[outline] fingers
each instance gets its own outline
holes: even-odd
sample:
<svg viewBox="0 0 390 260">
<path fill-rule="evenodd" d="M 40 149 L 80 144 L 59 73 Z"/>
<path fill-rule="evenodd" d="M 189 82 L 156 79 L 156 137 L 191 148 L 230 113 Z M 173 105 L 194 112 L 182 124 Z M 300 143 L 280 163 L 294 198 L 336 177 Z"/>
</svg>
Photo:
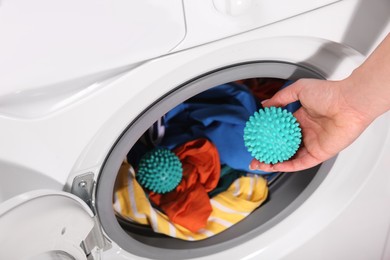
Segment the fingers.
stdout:
<svg viewBox="0 0 390 260">
<path fill-rule="evenodd" d="M 253 159 L 250 164 L 249 167 L 250 170 L 260 170 L 268 172 L 274 172 L 273 165 L 271 164 L 266 164 L 259 161 L 255 159 Z"/>
<path fill-rule="evenodd" d="M 255 159 L 251 161 L 249 168 L 253 170 L 260 170 L 270 172 L 292 172 L 299 171 L 313 167 L 322 162 L 308 153 L 304 147 L 297 151 L 297 153 L 294 158 L 288 161 L 283 162 L 272 165 L 273 164 L 267 164 L 260 162 Z"/>
</svg>

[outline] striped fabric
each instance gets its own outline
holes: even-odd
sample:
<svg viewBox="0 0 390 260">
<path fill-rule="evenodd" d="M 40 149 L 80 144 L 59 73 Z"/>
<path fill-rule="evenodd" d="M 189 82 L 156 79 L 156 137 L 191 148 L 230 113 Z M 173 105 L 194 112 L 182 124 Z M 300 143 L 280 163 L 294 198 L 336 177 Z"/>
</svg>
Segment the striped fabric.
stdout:
<svg viewBox="0 0 390 260">
<path fill-rule="evenodd" d="M 267 197 L 268 191 L 267 184 L 264 178 L 258 175 L 249 175 L 241 177 L 234 182 L 227 190 L 210 199 L 211 204 L 213 209 L 205 228 L 194 233 L 179 225 L 171 222 L 165 214 L 158 210 L 152 207 L 142 188 L 137 182 L 134 177 L 134 169 L 127 163 L 123 163 L 118 174 L 113 206 L 117 214 L 123 218 L 136 223 L 151 226 L 154 231 L 160 233 L 173 237 L 185 240 L 201 240 L 217 234 L 225 230 L 243 219 L 264 202 Z"/>
</svg>

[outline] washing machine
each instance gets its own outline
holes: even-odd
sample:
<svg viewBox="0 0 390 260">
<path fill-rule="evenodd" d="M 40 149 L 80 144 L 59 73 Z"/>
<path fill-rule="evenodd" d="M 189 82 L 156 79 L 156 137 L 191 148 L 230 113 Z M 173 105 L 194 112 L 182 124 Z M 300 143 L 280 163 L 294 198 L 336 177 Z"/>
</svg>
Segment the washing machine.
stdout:
<svg viewBox="0 0 390 260">
<path fill-rule="evenodd" d="M 322 0 L 215 0 L 203 1 L 181 0 L 163 1 L 45 0 L 0 0 L 0 259 L 301 259 L 390 259 L 390 114 L 386 113 L 375 120 L 353 144 L 331 159 L 313 168 L 294 173 L 280 173 L 270 186 L 268 201 L 243 220 L 220 234 L 201 241 L 185 241 L 154 233 L 150 228 L 138 226 L 118 219 L 113 208 L 114 187 L 119 167 L 129 151 L 150 126 L 178 104 L 217 85 L 248 78 L 275 78 L 293 81 L 303 78 L 335 80 L 346 78 L 366 58 L 390 31 L 390 1 Z"/>
</svg>

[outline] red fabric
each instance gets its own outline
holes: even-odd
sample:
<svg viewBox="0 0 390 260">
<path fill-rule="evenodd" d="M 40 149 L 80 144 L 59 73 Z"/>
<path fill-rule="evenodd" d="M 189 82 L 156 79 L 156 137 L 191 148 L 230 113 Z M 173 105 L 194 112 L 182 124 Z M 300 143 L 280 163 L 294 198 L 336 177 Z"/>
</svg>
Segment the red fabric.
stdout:
<svg viewBox="0 0 390 260">
<path fill-rule="evenodd" d="M 286 82 L 287 81 L 283 79 L 271 78 L 252 78 L 248 79 L 236 81 L 238 83 L 246 85 L 258 99 L 263 100 L 270 99 Z"/>
<path fill-rule="evenodd" d="M 200 229 L 205 227 L 209 216 L 212 210 L 207 192 L 211 191 L 217 186 L 220 176 L 220 162 L 218 152 L 215 146 L 207 139 L 201 138 L 186 143 L 172 151 L 179 157 L 183 167 L 183 177 L 181 182 L 174 191 L 164 194 L 149 193 L 149 197 L 152 202 L 162 209 L 172 222 L 179 224 L 192 232 L 196 232 Z"/>
</svg>

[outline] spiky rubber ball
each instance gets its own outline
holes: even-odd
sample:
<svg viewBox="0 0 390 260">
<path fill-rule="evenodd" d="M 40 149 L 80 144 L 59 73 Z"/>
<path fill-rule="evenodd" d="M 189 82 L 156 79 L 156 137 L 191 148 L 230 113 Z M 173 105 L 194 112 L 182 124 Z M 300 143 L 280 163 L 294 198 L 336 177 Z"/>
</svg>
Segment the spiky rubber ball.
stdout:
<svg viewBox="0 0 390 260">
<path fill-rule="evenodd" d="M 300 146 L 302 134 L 301 133 L 301 129 L 295 117 L 285 109 L 273 107 L 261 109 L 249 118 L 244 129 L 244 143 L 251 155 L 259 161 L 268 164 L 274 164 L 288 160 L 294 155 Z"/>
<path fill-rule="evenodd" d="M 171 191 L 175 189 L 180 182 L 182 178 L 183 173 L 181 161 L 179 159 L 174 153 L 167 149 L 161 148 L 155 148 L 144 155 L 141 159 L 139 164 L 139 168 L 136 174 L 136 178 L 140 185 L 147 189 L 156 193 L 163 194 Z"/>
</svg>

